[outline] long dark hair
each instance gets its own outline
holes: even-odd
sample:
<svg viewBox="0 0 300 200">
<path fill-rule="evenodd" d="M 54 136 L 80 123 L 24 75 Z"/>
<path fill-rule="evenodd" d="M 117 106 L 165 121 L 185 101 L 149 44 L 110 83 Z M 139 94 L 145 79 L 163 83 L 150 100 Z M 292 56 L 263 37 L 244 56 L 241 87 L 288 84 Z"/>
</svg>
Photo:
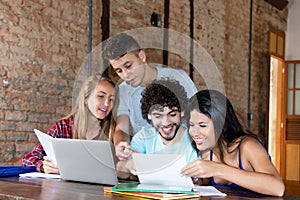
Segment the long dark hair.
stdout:
<svg viewBox="0 0 300 200">
<path fill-rule="evenodd" d="M 220 157 L 221 161 L 225 161 L 223 159 L 224 152 L 223 154 L 223 147 L 225 143 L 229 147 L 236 143 L 241 141 L 241 137 L 249 135 L 250 136 L 258 139 L 256 135 L 251 132 L 243 127 L 239 121 L 237 116 L 230 101 L 229 101 L 227 97 L 220 92 L 215 90 L 203 90 L 198 92 L 190 98 L 187 108 L 186 114 L 188 122 L 190 118 L 190 112 L 195 110 L 205 115 L 211 119 L 213 123 L 217 141 L 216 145 L 218 145 L 220 150 Z M 194 147 L 195 147 L 194 141 L 193 143 Z"/>
</svg>

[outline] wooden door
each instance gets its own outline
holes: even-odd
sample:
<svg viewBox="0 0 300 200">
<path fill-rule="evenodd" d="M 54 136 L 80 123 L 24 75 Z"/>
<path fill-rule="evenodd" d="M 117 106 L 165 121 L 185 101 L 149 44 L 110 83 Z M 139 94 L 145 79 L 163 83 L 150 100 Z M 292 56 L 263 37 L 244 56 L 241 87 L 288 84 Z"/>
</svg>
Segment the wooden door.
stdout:
<svg viewBox="0 0 300 200">
<path fill-rule="evenodd" d="M 283 106 L 284 102 L 284 74 L 284 65 L 285 33 L 282 31 L 273 28 L 269 28 L 269 68 L 267 80 L 268 80 L 267 99 L 266 106 L 267 104 L 266 129 L 267 134 L 266 137 L 268 145 L 268 151 L 271 156 L 273 162 L 282 177 L 284 176 L 285 168 L 285 164 L 283 163 L 285 159 L 284 154 L 284 129 L 283 124 L 284 110 Z"/>
<path fill-rule="evenodd" d="M 284 139 L 283 134 L 283 130 L 284 132 L 282 121 L 284 114 L 283 101 L 282 96 L 284 96 L 284 60 L 274 56 L 270 56 L 269 79 L 269 88 L 268 92 L 269 96 L 268 105 L 268 135 L 267 139 L 268 143 L 268 151 L 277 170 L 283 174 L 283 169 L 281 163 L 282 159 L 284 159 L 282 151 L 284 143 L 283 142 Z"/>
<path fill-rule="evenodd" d="M 285 110 L 284 114 L 284 129 L 285 127 L 284 136 L 284 154 L 285 158 L 282 164 L 285 168 L 284 175 L 284 179 L 289 180 L 300 181 L 300 61 L 286 61 L 285 70 L 286 71 L 285 76 L 285 85 L 284 106 Z"/>
</svg>

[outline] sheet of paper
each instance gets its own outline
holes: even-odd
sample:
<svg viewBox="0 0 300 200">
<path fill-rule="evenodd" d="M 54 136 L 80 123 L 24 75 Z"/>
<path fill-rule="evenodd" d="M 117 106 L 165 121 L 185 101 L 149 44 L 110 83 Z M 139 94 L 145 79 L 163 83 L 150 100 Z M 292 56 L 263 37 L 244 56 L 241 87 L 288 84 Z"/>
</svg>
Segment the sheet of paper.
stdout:
<svg viewBox="0 0 300 200">
<path fill-rule="evenodd" d="M 193 188 L 194 186 L 191 178 L 189 177 L 182 176 L 180 172 L 181 168 L 186 165 L 186 160 L 184 155 L 168 154 L 146 154 L 134 153 L 133 158 L 139 180 L 141 184 L 146 184 L 161 185 L 170 186 L 175 189 L 177 188 L 179 190 L 183 188 Z"/>
<path fill-rule="evenodd" d="M 226 194 L 221 192 L 214 187 L 212 186 L 197 186 L 193 188 L 193 190 L 199 192 L 200 194 L 200 196 L 226 196 Z"/>
<path fill-rule="evenodd" d="M 39 172 L 33 172 L 29 173 L 19 174 L 19 177 L 22 178 L 44 178 L 55 179 L 59 179 L 62 177 L 58 174 L 47 174 Z"/>
<path fill-rule="evenodd" d="M 52 161 L 56 166 L 57 164 L 57 163 L 54 152 L 52 144 L 53 137 L 51 137 L 51 136 L 36 129 L 34 129 L 34 131 L 39 140 L 39 141 L 43 147 L 48 157 L 49 156 L 52 160 Z"/>
</svg>

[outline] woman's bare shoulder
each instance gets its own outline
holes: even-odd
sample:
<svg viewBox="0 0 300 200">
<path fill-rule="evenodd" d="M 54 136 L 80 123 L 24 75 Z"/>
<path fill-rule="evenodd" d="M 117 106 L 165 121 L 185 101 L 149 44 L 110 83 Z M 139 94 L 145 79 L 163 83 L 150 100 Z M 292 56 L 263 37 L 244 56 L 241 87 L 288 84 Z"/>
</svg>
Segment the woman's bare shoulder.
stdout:
<svg viewBox="0 0 300 200">
<path fill-rule="evenodd" d="M 250 150 L 254 152 L 264 150 L 262 149 L 266 149 L 265 148 L 262 144 L 257 138 L 249 136 L 244 137 L 241 141 L 240 146 L 241 150 Z"/>
</svg>

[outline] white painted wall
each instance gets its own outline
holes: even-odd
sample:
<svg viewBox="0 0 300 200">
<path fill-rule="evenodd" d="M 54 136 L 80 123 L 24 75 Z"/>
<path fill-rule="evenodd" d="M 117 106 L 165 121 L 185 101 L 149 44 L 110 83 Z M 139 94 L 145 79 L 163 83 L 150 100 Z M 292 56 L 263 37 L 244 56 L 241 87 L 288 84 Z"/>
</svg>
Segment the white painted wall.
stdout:
<svg viewBox="0 0 300 200">
<path fill-rule="evenodd" d="M 289 8 L 288 15 L 287 29 L 286 36 L 286 49 L 285 60 L 300 60 L 300 0 L 291 0 L 289 1 L 288 10 Z"/>
</svg>

